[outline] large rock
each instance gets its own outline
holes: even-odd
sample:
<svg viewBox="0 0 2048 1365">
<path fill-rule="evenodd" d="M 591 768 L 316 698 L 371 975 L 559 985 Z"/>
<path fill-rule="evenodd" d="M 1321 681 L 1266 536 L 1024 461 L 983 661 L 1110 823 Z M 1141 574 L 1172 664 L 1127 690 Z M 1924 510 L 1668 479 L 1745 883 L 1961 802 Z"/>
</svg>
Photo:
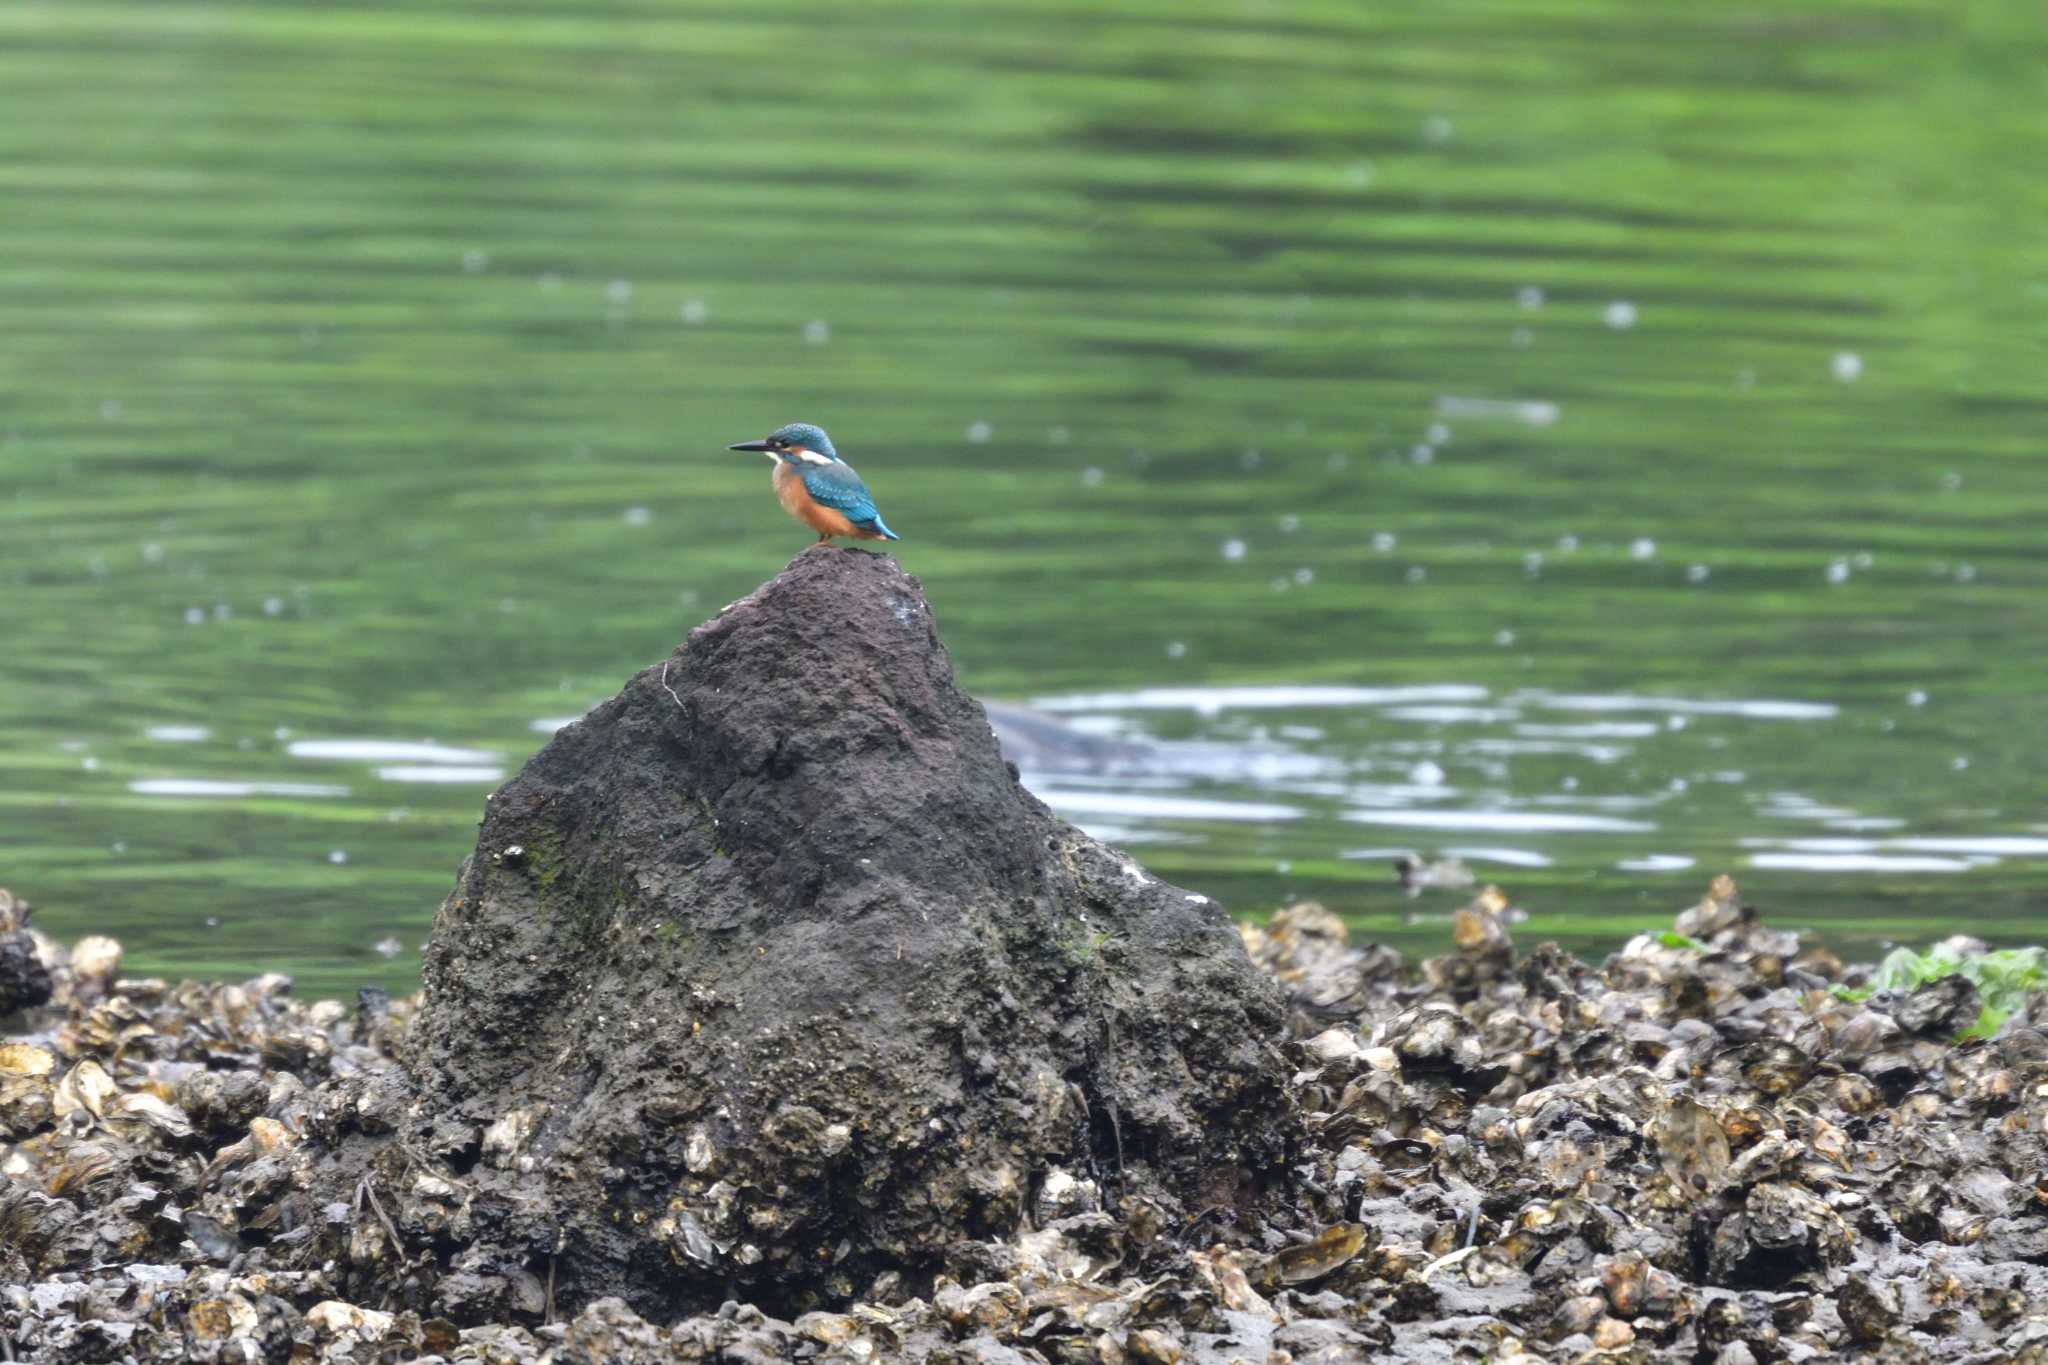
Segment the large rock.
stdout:
<svg viewBox="0 0 2048 1365">
<path fill-rule="evenodd" d="M 1130 1197 L 1155 1200 L 1166 1217 L 1243 1203 L 1284 1157 L 1280 1003 L 1216 903 L 1167 884 L 1058 819 L 1017 783 L 978 704 L 959 689 L 919 584 L 888 557 L 821 546 L 690 635 L 674 654 L 557 736 L 491 800 L 477 846 L 437 919 L 408 1060 L 416 1097 L 398 1132 L 408 1161 L 438 1156 L 428 1196 L 454 1205 L 473 1244 L 441 1281 L 437 1306 L 461 1318 L 505 1309 L 503 1286 L 548 1283 L 564 1308 L 614 1293 L 661 1314 L 732 1297 L 795 1307 L 842 1297 L 886 1270 L 929 1273 L 953 1240 L 1004 1234 L 1024 1221 Z M 427 1216 L 403 1209 L 402 1231 Z"/>
</svg>

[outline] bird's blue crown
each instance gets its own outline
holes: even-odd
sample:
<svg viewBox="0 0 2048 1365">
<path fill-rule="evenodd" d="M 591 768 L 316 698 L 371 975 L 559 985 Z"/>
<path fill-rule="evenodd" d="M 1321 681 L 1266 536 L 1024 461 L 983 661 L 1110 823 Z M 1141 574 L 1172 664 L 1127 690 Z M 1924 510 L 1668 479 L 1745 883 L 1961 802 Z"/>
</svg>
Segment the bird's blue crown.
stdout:
<svg viewBox="0 0 2048 1365">
<path fill-rule="evenodd" d="M 821 427 L 807 423 L 790 423 L 776 430 L 769 439 L 773 442 L 810 450 L 834 459 L 838 458 L 829 436 Z"/>
</svg>

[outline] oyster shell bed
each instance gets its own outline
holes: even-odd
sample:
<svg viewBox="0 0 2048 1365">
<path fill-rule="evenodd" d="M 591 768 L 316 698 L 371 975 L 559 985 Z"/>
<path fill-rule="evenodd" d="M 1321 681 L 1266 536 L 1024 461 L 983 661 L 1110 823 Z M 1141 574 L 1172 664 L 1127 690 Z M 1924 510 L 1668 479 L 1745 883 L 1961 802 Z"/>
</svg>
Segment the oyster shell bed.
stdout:
<svg viewBox="0 0 2048 1365">
<path fill-rule="evenodd" d="M 337 1114 L 393 1067 L 417 1001 L 299 1002 L 276 975 L 232 986 L 124 978 L 118 943 L 94 936 L 67 949 L 25 928 L 25 907 L 1 891 L 0 949 L 39 963 L 51 1001 L 12 1017 L 0 1057 L 0 1346 L 21 1360 L 1227 1362 L 1676 1360 L 1732 1364 L 1814 1360 L 2048 1361 L 2048 998 L 2036 993 L 1988 1042 L 1953 1041 L 1978 1016 L 1976 990 L 1958 976 L 1852 1004 L 1829 989 L 1868 974 L 1759 921 L 1724 877 L 1663 936 L 1644 934 L 1595 967 L 1548 945 L 1517 954 L 1492 887 L 1452 919 L 1453 951 L 1410 968 L 1386 949 L 1353 947 L 1335 916 L 1306 903 L 1242 931 L 1248 952 L 1288 995 L 1293 1152 L 1245 1202 L 1176 1220 L 1120 1189 L 1116 1167 L 1035 1172 L 1026 1223 L 1013 1236 L 934 1249 L 943 1271 L 915 1282 L 886 1273 L 848 1303 L 742 1305 L 657 1324 L 612 1299 L 562 1306 L 540 1274 L 497 1287 L 509 1321 L 465 1324 L 420 1313 L 434 1279 L 458 1265 L 468 1212 L 462 1175 L 421 1153 L 409 1189 L 375 1181 L 302 1217 L 335 1134 L 375 1127 L 363 1113 Z"/>
</svg>

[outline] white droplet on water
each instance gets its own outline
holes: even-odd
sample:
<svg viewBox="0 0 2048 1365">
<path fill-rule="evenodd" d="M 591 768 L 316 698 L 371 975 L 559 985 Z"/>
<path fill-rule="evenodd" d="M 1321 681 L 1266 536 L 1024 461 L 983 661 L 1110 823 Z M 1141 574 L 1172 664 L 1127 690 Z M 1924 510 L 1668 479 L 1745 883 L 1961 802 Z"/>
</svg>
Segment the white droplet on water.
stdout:
<svg viewBox="0 0 2048 1365">
<path fill-rule="evenodd" d="M 1852 382 L 1859 378 L 1863 371 L 1863 361 L 1857 353 L 1845 351 L 1836 354 L 1830 361 L 1830 371 L 1835 380 L 1846 383 Z"/>
<path fill-rule="evenodd" d="M 644 506 L 635 505 L 627 508 L 622 514 L 622 519 L 627 525 L 636 527 L 650 524 L 653 519 L 653 515 L 650 509 Z"/>
<path fill-rule="evenodd" d="M 1090 466 L 1081 471 L 1080 478 L 1084 485 L 1091 488 L 1099 486 L 1105 478 L 1105 473 L 1100 467 Z"/>
<path fill-rule="evenodd" d="M 802 333 L 805 342 L 812 345 L 823 345 L 830 341 L 830 328 L 828 323 L 822 320 L 814 320 L 805 324 Z"/>
<path fill-rule="evenodd" d="M 1657 550 L 1656 542 L 1652 539 L 1647 537 L 1638 537 L 1631 542 L 1630 549 L 1631 558 L 1639 561 L 1648 560 L 1655 557 Z"/>
<path fill-rule="evenodd" d="M 685 301 L 680 307 L 679 316 L 685 324 L 700 325 L 708 320 L 710 312 L 708 302 L 694 298 Z"/>
<path fill-rule="evenodd" d="M 1542 308 L 1545 301 L 1545 292 L 1538 286 L 1525 286 L 1517 291 L 1516 298 L 1518 305 L 1525 310 L 1532 311 Z"/>
<path fill-rule="evenodd" d="M 1704 564 L 1693 564 L 1687 568 L 1686 575 L 1687 581 L 1693 583 L 1701 583 L 1707 581 L 1710 575 L 1709 567 Z"/>
<path fill-rule="evenodd" d="M 1371 539 L 1371 546 L 1374 551 L 1381 553 L 1389 553 L 1397 547 L 1397 537 L 1392 533 L 1384 531 L 1374 533 Z"/>
<path fill-rule="evenodd" d="M 1615 330 L 1627 330 L 1633 327 L 1638 320 L 1638 310 L 1633 303 L 1626 301 L 1616 301 L 1609 304 L 1603 314 L 1603 320 L 1608 327 Z"/>
<path fill-rule="evenodd" d="M 1909 706 L 1917 708 L 1923 707 L 1928 703 L 1929 695 L 1925 690 L 1915 689 L 1907 693 L 1905 699 Z"/>
<path fill-rule="evenodd" d="M 330 851 L 327 856 L 327 860 L 333 865 L 342 865 L 348 863 L 348 854 L 345 850 L 336 849 Z"/>
<path fill-rule="evenodd" d="M 981 444 L 987 443 L 991 439 L 993 431 L 991 424 L 985 421 L 975 421 L 966 428 L 966 438 L 970 443 Z"/>
<path fill-rule="evenodd" d="M 1413 765 L 1407 773 L 1409 783 L 1417 786 L 1432 787 L 1442 785 L 1446 779 L 1445 770 L 1435 762 L 1425 759 Z"/>
<path fill-rule="evenodd" d="M 1245 542 L 1240 539 L 1233 538 L 1224 542 L 1221 548 L 1222 557 L 1227 561 L 1234 562 L 1242 561 L 1246 556 L 1248 548 Z"/>
<path fill-rule="evenodd" d="M 480 273 L 488 267 L 489 257 L 485 251 L 478 249 L 468 249 L 463 254 L 461 260 L 463 270 L 468 273 Z"/>
<path fill-rule="evenodd" d="M 1845 582 L 1849 579 L 1851 572 L 1849 562 L 1845 559 L 1837 559 L 1829 563 L 1825 572 L 1826 581 L 1831 584 L 1840 584 Z"/>
<path fill-rule="evenodd" d="M 606 287 L 605 293 L 608 301 L 615 305 L 624 305 L 631 301 L 635 288 L 629 280 L 621 278 L 612 280 Z"/>
</svg>

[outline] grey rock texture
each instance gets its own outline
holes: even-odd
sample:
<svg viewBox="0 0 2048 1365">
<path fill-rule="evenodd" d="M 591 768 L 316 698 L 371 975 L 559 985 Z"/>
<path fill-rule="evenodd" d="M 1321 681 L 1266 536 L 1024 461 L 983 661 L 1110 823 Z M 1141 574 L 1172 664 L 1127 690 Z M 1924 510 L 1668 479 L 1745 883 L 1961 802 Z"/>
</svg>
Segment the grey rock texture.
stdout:
<svg viewBox="0 0 2048 1365">
<path fill-rule="evenodd" d="M 1053 1167 L 1089 1175 L 1110 1195 L 1149 1198 L 1170 1217 L 1249 1202 L 1286 1156 L 1282 1008 L 1273 983 L 1253 968 L 1221 906 L 1167 884 L 1059 820 L 1015 781 L 979 705 L 959 689 L 920 585 L 888 557 L 819 545 L 559 735 L 491 799 L 476 848 L 438 915 L 406 1061 L 414 1087 L 385 1176 L 412 1189 L 428 1153 L 464 1186 L 464 1248 L 438 1290 L 438 1308 L 460 1319 L 507 1309 L 498 1285 L 546 1283 L 565 1306 L 618 1294 L 647 1312 L 732 1298 L 796 1308 L 845 1298 L 884 1272 L 928 1274 L 951 1241 L 1007 1235 L 1025 1221 Z"/>
<path fill-rule="evenodd" d="M 51 977 L 37 950 L 33 935 L 27 930 L 29 905 L 4 888 L 0 888 L 0 1017 L 45 1003 L 53 993 Z"/>
</svg>

